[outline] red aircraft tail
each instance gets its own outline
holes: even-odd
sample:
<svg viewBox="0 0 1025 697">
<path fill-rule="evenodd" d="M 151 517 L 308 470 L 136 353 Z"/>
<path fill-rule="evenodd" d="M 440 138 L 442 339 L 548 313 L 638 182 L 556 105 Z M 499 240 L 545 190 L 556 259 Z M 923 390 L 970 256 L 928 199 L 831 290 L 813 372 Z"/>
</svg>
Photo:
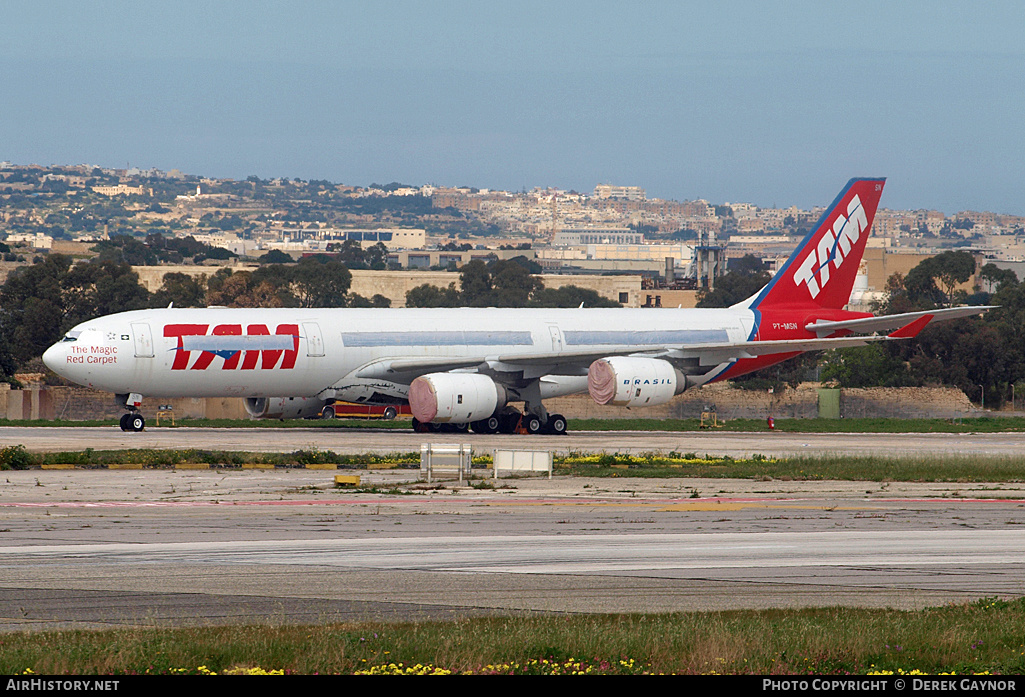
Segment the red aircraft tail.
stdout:
<svg viewBox="0 0 1025 697">
<path fill-rule="evenodd" d="M 849 301 L 858 269 L 885 182 L 884 178 L 852 179 L 828 208 L 811 232 L 801 243 L 780 270 L 760 292 L 741 304 L 754 310 L 794 308 L 815 308 L 842 309 Z"/>
</svg>

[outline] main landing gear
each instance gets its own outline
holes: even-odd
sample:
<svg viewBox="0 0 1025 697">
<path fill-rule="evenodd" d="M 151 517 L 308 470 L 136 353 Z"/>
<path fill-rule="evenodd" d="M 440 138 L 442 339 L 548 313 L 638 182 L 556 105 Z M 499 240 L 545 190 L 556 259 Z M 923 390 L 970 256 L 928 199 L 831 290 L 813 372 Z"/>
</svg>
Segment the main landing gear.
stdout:
<svg viewBox="0 0 1025 697">
<path fill-rule="evenodd" d="M 515 410 L 510 410 L 482 421 L 472 422 L 471 427 L 475 433 L 496 433 L 536 435 L 546 434 L 551 435 L 564 435 L 567 430 L 567 419 L 560 414 L 549 414 L 546 422 L 538 415 L 529 413 L 525 414 Z"/>
<path fill-rule="evenodd" d="M 549 414 L 547 422 L 543 422 L 539 416 L 532 414 L 523 414 L 514 409 L 468 424 L 445 424 L 423 423 L 414 418 L 412 423 L 414 432 L 465 432 L 468 426 L 474 433 L 487 434 L 498 433 L 536 435 L 546 434 L 553 435 L 564 435 L 567 431 L 567 419 L 559 414 Z"/>
</svg>

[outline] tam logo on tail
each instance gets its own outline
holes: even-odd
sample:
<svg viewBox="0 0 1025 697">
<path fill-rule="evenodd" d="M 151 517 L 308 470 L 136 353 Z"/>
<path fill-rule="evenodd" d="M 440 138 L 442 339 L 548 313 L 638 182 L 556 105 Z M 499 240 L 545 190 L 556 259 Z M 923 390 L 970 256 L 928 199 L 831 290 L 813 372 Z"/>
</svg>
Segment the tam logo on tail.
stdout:
<svg viewBox="0 0 1025 697">
<path fill-rule="evenodd" d="M 848 302 L 885 181 L 884 179 L 852 179 L 828 208 L 813 230 L 800 244 L 781 269 L 765 288 L 745 304 L 752 309 L 767 309 L 774 307 L 842 309 Z"/>
<path fill-rule="evenodd" d="M 804 282 L 807 286 L 812 298 L 817 297 L 821 289 L 828 284 L 830 277 L 830 261 L 838 270 L 857 242 L 862 232 L 867 232 L 869 224 L 859 197 L 855 195 L 849 206 L 847 215 L 839 214 L 831 229 L 826 229 L 817 246 L 817 255 L 810 252 L 794 275 L 794 282 L 799 285 Z"/>
</svg>

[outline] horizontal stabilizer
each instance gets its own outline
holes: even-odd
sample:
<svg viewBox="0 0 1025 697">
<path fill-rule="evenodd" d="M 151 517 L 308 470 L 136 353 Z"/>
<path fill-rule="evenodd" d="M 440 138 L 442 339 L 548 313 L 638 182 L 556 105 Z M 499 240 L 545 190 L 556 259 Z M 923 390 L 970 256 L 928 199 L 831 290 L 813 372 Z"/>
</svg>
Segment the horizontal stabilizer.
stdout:
<svg viewBox="0 0 1025 697">
<path fill-rule="evenodd" d="M 840 321 L 816 321 L 805 326 L 806 331 L 815 332 L 820 338 L 842 330 L 864 333 L 884 331 L 889 331 L 902 328 L 924 316 L 930 316 L 932 322 L 947 321 L 981 314 L 998 306 L 964 306 L 960 307 L 940 309 L 883 316 Z"/>
<path fill-rule="evenodd" d="M 935 316 L 927 314 L 921 317 L 888 335 L 892 338 L 914 338 Z"/>
<path fill-rule="evenodd" d="M 759 356 L 853 347 L 866 345 L 873 342 L 893 340 L 899 337 L 873 335 L 865 336 L 812 339 L 803 339 L 737 342 L 730 344 L 713 344 L 686 346 L 673 350 L 685 356 L 706 354 L 714 355 L 716 363 L 739 358 L 748 358 Z M 710 364 L 703 360 L 701 364 Z"/>
</svg>

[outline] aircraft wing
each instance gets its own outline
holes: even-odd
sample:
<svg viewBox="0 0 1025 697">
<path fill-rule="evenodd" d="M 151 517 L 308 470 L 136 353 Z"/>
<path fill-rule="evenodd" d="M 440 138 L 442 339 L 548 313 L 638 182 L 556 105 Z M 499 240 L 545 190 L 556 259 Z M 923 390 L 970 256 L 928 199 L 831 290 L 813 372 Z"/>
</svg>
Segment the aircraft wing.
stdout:
<svg viewBox="0 0 1025 697">
<path fill-rule="evenodd" d="M 547 365 L 551 366 L 572 365 L 582 366 L 584 370 L 595 360 L 612 355 L 622 355 L 664 352 L 668 347 L 656 345 L 639 345 L 600 349 L 590 349 L 586 351 L 487 355 L 460 357 L 416 357 L 385 359 L 364 366 L 357 371 L 354 377 L 363 378 L 394 379 L 398 376 L 413 375 L 472 368 L 484 364 L 500 363 L 510 366 L 528 366 Z"/>
<path fill-rule="evenodd" d="M 749 341 L 675 345 L 636 345 L 583 351 L 518 354 L 483 355 L 468 357 L 412 357 L 380 360 L 362 367 L 353 377 L 405 381 L 429 373 L 473 368 L 484 365 L 508 369 L 548 367 L 551 371 L 573 369 L 585 372 L 593 361 L 613 355 L 651 355 L 669 358 L 698 358 L 701 365 L 715 365 L 737 359 L 768 355 L 860 346 L 874 342 L 910 338 L 911 333 L 900 335 L 899 331 L 889 335 L 762 341 Z M 919 319 L 901 328 L 912 328 L 915 334 L 926 322 Z"/>
</svg>

